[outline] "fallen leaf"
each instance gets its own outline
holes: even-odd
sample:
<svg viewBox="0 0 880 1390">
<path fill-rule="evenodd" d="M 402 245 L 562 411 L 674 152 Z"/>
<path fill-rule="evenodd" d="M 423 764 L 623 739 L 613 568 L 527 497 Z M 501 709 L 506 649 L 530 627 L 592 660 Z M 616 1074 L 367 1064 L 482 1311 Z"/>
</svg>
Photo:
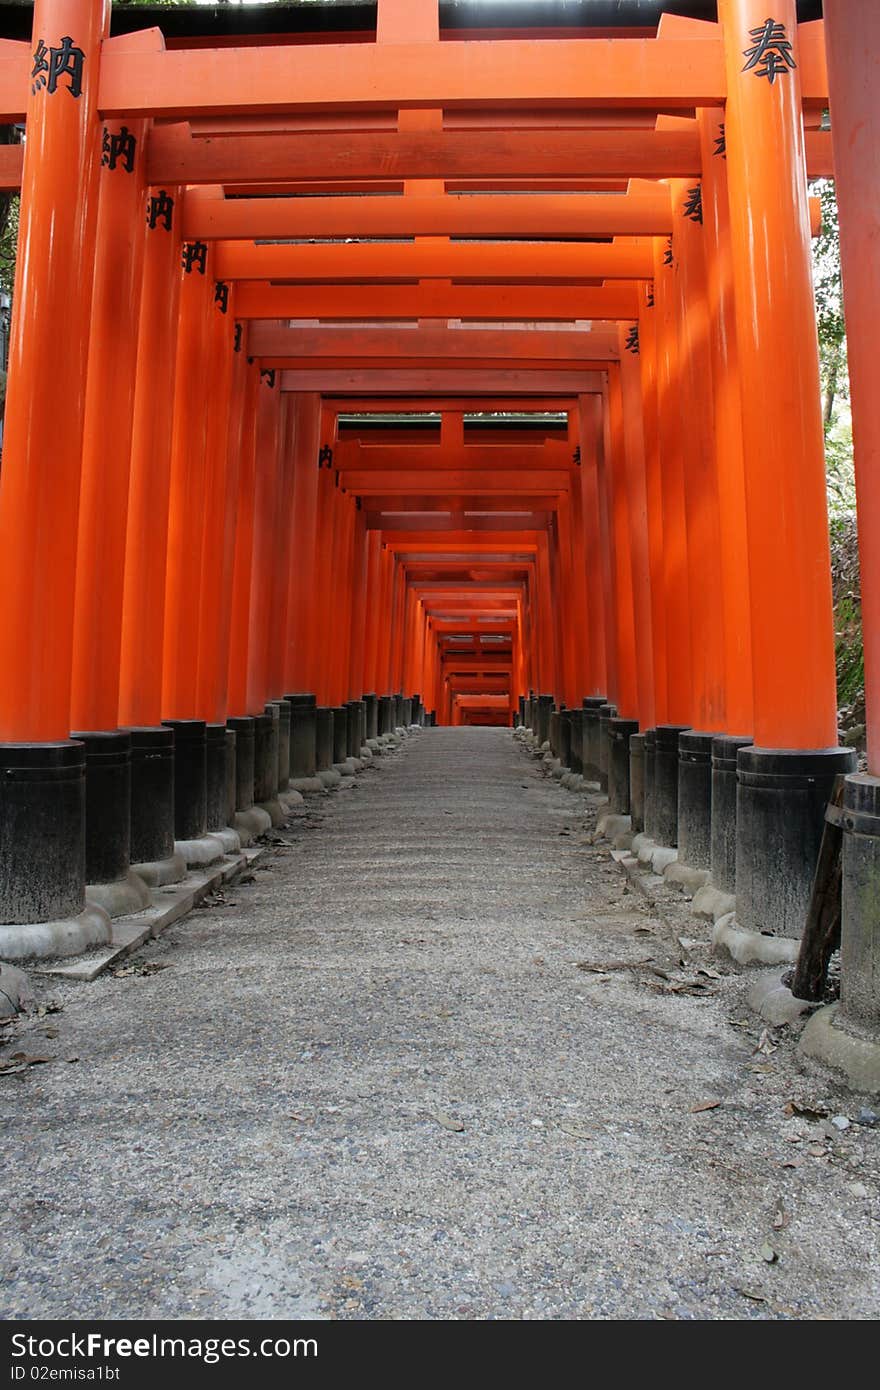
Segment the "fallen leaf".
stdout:
<svg viewBox="0 0 880 1390">
<path fill-rule="evenodd" d="M 769 1056 L 773 1054 L 777 1049 L 777 1045 L 773 1042 L 768 1028 L 764 1028 L 753 1051 L 753 1055 L 759 1053 Z"/>
<path fill-rule="evenodd" d="M 571 1137 L 579 1139 L 590 1139 L 594 1137 L 594 1132 L 584 1127 L 569 1124 L 564 1122 L 559 1125 L 560 1130 Z"/>
<path fill-rule="evenodd" d="M 777 1262 L 779 1257 L 777 1252 L 769 1242 L 765 1242 L 762 1246 L 760 1252 L 761 1257 L 766 1263 L 771 1264 Z"/>
<path fill-rule="evenodd" d="M 444 1112 L 439 1111 L 432 1113 L 430 1117 L 433 1119 L 446 1130 L 457 1133 L 464 1132 L 465 1128 L 464 1124 L 460 1121 L 450 1116 Z"/>
<path fill-rule="evenodd" d="M 690 1114 L 713 1110 L 720 1107 L 722 1103 L 719 1099 L 711 1099 L 698 1103 L 690 1108 Z"/>
<path fill-rule="evenodd" d="M 752 1301 L 759 1302 L 766 1302 L 765 1296 L 754 1291 L 744 1288 L 739 1288 L 734 1290 L 746 1298 Z"/>
<path fill-rule="evenodd" d="M 576 966 L 579 970 L 590 973 L 604 974 L 612 971 L 625 970 L 649 964 L 649 960 L 645 959 L 636 961 L 617 960 L 608 962 L 597 963 L 586 961 L 576 962 Z"/>
<path fill-rule="evenodd" d="M 784 1168 L 796 1169 L 804 1165 L 807 1160 L 803 1157 L 799 1157 L 783 1161 L 781 1165 Z"/>
<path fill-rule="evenodd" d="M 797 1116 L 813 1120 L 819 1120 L 825 1118 L 829 1113 L 826 1108 L 819 1106 L 811 1106 L 792 1100 L 785 1105 L 784 1109 L 784 1113 L 790 1116 Z"/>
<path fill-rule="evenodd" d="M 774 1230 L 781 1230 L 788 1226 L 790 1219 L 784 1208 L 781 1198 L 777 1204 L 772 1220 L 772 1225 Z"/>
<path fill-rule="evenodd" d="M 12 1074 L 23 1071 L 32 1066 L 49 1063 L 55 1059 L 50 1056 L 30 1055 L 23 1052 L 17 1052 L 0 1061 L 0 1074 Z"/>
</svg>

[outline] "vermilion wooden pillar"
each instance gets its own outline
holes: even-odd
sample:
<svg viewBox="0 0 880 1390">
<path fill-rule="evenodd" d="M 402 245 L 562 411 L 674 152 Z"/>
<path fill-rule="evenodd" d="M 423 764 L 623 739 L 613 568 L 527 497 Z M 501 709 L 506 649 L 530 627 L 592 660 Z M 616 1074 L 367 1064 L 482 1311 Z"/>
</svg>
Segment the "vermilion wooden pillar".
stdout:
<svg viewBox="0 0 880 1390">
<path fill-rule="evenodd" d="M 840 238 L 851 394 L 858 517 L 865 680 L 868 769 L 872 776 L 880 775 L 880 495 L 880 413 L 878 409 L 876 371 L 876 341 L 880 294 L 880 256 L 878 252 L 878 190 L 880 186 L 880 93 L 878 89 L 878 64 L 880 60 L 880 9 L 864 0 L 842 5 L 839 0 L 825 0 L 825 17 L 836 191 L 840 217 Z"/>
<path fill-rule="evenodd" d="M 686 425 L 681 413 L 681 401 L 675 254 L 677 250 L 674 236 L 669 244 L 655 241 L 655 272 L 654 283 L 655 313 L 657 430 L 662 508 L 667 690 L 666 697 L 666 722 L 672 725 L 690 725 L 692 700 L 691 637 L 682 432 Z"/>
<path fill-rule="evenodd" d="M 294 515 L 295 423 L 292 396 L 280 392 L 279 415 L 277 490 L 275 505 L 273 552 L 274 559 L 271 563 L 271 585 L 267 678 L 270 699 L 280 699 L 289 688 L 284 681 L 290 643 L 290 578 Z"/>
<path fill-rule="evenodd" d="M 655 727 L 655 702 L 652 621 L 652 592 L 649 553 L 648 517 L 643 426 L 643 408 L 639 355 L 626 349 L 629 328 L 622 324 L 619 331 L 620 366 L 619 371 L 623 425 L 624 452 L 623 465 L 626 491 L 634 630 L 638 719 L 643 729 Z"/>
<path fill-rule="evenodd" d="M 677 256 L 677 296 L 673 307 L 677 317 L 676 336 L 680 346 L 678 358 L 685 515 L 687 538 L 687 587 L 690 618 L 692 698 L 690 720 L 695 730 L 721 732 L 725 727 L 725 613 L 722 593 L 720 534 L 713 403 L 709 308 L 700 185 L 690 180 L 672 180 L 671 189 Z"/>
<path fill-rule="evenodd" d="M 650 721 L 645 716 L 644 727 L 649 728 L 668 721 L 668 693 L 665 584 L 663 537 L 663 494 L 659 442 L 659 428 L 657 404 L 657 311 L 654 281 L 649 281 L 641 289 L 642 304 L 639 322 L 639 353 L 637 359 L 640 369 L 645 475 L 645 497 L 647 513 L 647 534 L 651 603 L 651 636 L 653 675 L 653 715 Z"/>
<path fill-rule="evenodd" d="M 377 530 L 368 530 L 366 536 L 367 572 L 365 591 L 364 637 L 364 672 L 363 687 L 364 693 L 378 693 L 378 656 L 380 633 L 382 621 L 381 604 L 381 533 Z"/>
<path fill-rule="evenodd" d="M 779 0 L 772 12 L 779 36 L 765 46 L 766 6 L 759 0 L 719 0 L 727 68 L 726 149 L 740 375 L 751 591 L 756 743 L 766 748 L 793 749 L 821 748 L 836 744 L 837 732 L 830 571 L 817 342 L 810 264 L 810 239 L 794 0 Z"/>
<path fill-rule="evenodd" d="M 206 335 L 208 407 L 206 421 L 204 486 L 201 508 L 203 516 L 198 619 L 195 716 L 209 723 L 224 723 L 227 717 L 228 667 L 232 557 L 235 507 L 237 501 L 238 459 L 230 457 L 229 439 L 234 407 L 240 413 L 244 387 L 244 368 L 239 364 L 235 393 L 233 385 L 236 361 L 232 293 L 226 298 L 221 285 L 219 299 L 215 292 Z"/>
<path fill-rule="evenodd" d="M 218 588 L 217 611 L 220 616 L 217 632 L 216 671 L 218 709 L 231 714 L 229 682 L 230 656 L 236 600 L 234 585 L 241 470 L 248 451 L 246 432 L 253 423 L 253 393 L 250 389 L 251 372 L 243 349 L 241 327 L 233 322 L 231 356 L 232 361 L 227 434 L 225 443 L 226 465 L 224 478 L 225 498 L 222 535 L 222 552 L 219 557 L 219 569 L 215 573 Z M 231 351 L 228 337 L 225 342 L 225 351 Z"/>
<path fill-rule="evenodd" d="M 96 0 L 36 0 L 34 7 L 34 79 L 28 83 L 27 122 L 0 493 L 0 582 L 5 597 L 0 618 L 0 741 L 42 741 L 68 738 L 78 517 L 101 136 L 96 107 L 100 48 L 108 7 Z"/>
<path fill-rule="evenodd" d="M 258 392 L 257 407 L 254 486 L 253 549 L 249 620 L 251 636 L 248 652 L 247 699 L 249 713 L 260 714 L 272 693 L 269 686 L 272 603 L 276 561 L 276 518 L 279 501 L 279 471 L 283 433 L 281 415 L 282 396 L 275 373 L 263 371 Z"/>
<path fill-rule="evenodd" d="M 610 535 L 611 577 L 611 611 L 616 657 L 616 685 L 608 696 L 617 706 L 618 717 L 630 720 L 639 719 L 636 651 L 632 580 L 631 534 L 626 474 L 626 453 L 620 367 L 609 369 L 606 414 L 604 483 L 606 488 Z"/>
<path fill-rule="evenodd" d="M 753 727 L 753 698 L 748 553 L 742 433 L 742 403 L 738 360 L 725 148 L 724 108 L 703 108 L 697 114 L 701 145 L 703 234 L 705 241 L 715 460 L 720 519 L 719 552 L 721 566 L 725 683 L 726 731 L 732 735 L 750 735 Z"/>
<path fill-rule="evenodd" d="M 118 708 L 122 605 L 138 329 L 144 251 L 145 151 L 146 121 L 125 126 L 116 121 L 104 126 L 104 162 L 101 173 L 82 460 L 82 478 L 79 516 L 70 727 L 79 730 L 110 730 L 116 728 Z"/>
<path fill-rule="evenodd" d="M 743 448 L 748 535 L 756 748 L 739 750 L 736 884 L 738 920 L 748 928 L 798 937 L 803 927 L 823 823 L 823 803 L 837 773 L 854 767 L 854 755 L 837 748 L 836 693 L 826 495 L 815 314 L 811 284 L 810 243 L 795 0 L 779 0 L 770 20 L 760 0 L 720 0 L 727 81 L 725 126 L 738 352 L 742 395 Z"/>
<path fill-rule="evenodd" d="M 245 365 L 245 375 L 235 532 L 229 654 L 229 711 L 232 716 L 241 717 L 262 712 L 262 707 L 252 709 L 249 705 L 248 687 L 249 653 L 251 642 L 250 608 L 253 571 L 257 407 L 261 388 L 259 367 L 248 360 Z"/>
<path fill-rule="evenodd" d="M 606 695 L 608 686 L 607 655 L 605 636 L 607 615 L 604 607 L 603 554 L 600 536 L 600 509 L 598 483 L 599 453 L 602 443 L 602 398 L 593 394 L 579 397 L 580 442 L 582 506 L 587 572 L 587 604 L 588 626 L 585 638 L 588 660 L 588 680 L 585 693 L 590 696 Z"/>
<path fill-rule="evenodd" d="M 319 464 L 321 410 L 320 397 L 316 394 L 296 393 L 292 398 L 294 441 L 293 528 L 290 571 L 290 638 L 284 684 L 287 691 L 312 691 L 314 687 L 312 639 L 310 628 L 310 610 L 314 602 L 316 525 Z"/>
<path fill-rule="evenodd" d="M 159 725 L 162 713 L 162 661 L 175 364 L 181 279 L 180 246 L 176 229 L 179 207 L 178 188 L 148 189 L 146 228 L 133 412 L 121 632 L 118 724 L 149 727 Z"/>
</svg>

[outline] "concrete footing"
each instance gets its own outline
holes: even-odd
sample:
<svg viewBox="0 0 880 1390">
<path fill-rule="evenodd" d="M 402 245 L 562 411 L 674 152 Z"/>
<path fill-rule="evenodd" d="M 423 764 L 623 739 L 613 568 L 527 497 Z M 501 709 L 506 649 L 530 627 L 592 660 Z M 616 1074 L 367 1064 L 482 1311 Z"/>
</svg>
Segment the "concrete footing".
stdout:
<svg viewBox="0 0 880 1390">
<path fill-rule="evenodd" d="M 65 957 L 79 954 L 95 946 L 106 944 L 111 940 L 112 926 L 110 915 L 97 904 L 89 904 L 75 916 L 49 921 L 14 924 L 0 923 L 0 958 L 9 961 L 21 961 Z"/>
<path fill-rule="evenodd" d="M 880 1037 L 875 1033 L 860 1033 L 854 1030 L 842 1011 L 842 1005 L 831 1005 L 816 1012 L 808 1022 L 800 1039 L 799 1053 L 838 1079 L 843 1079 L 853 1090 L 875 1097 L 880 1095 Z"/>
</svg>

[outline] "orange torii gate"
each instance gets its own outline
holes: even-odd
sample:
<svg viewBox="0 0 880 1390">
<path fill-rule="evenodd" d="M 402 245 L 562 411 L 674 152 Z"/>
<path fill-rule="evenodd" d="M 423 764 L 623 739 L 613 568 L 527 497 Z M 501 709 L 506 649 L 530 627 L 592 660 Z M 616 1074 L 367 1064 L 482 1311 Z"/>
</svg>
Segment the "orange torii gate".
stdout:
<svg viewBox="0 0 880 1390">
<path fill-rule="evenodd" d="M 0 493 L 2 854 L 0 955 L 56 954 L 109 938 L 111 917 L 146 901 L 147 888 L 214 859 L 278 815 L 278 795 L 330 781 L 408 715 L 460 721 L 516 713 L 552 742 L 574 769 L 608 784 L 610 808 L 705 877 L 736 911 L 737 951 L 789 960 L 802 927 L 826 799 L 836 774 L 846 772 L 843 1020 L 876 1027 L 874 887 L 877 873 L 877 588 L 870 565 L 876 512 L 876 407 L 868 380 L 877 219 L 864 189 L 876 170 L 877 98 L 867 78 L 880 38 L 869 0 L 825 0 L 826 21 L 798 23 L 795 0 L 722 0 L 706 17 L 627 29 L 624 4 L 611 27 L 557 31 L 525 13 L 521 30 L 442 34 L 438 0 L 379 0 L 376 33 L 200 42 L 166 42 L 158 29 L 111 33 L 103 0 L 35 0 L 32 37 L 0 38 L 0 119 L 26 122 L 25 146 L 0 146 L 0 189 L 21 188 L 20 236 Z M 821 415 L 808 241 L 819 227 L 806 176 L 838 179 L 851 353 L 865 616 L 870 772 L 856 777 L 852 753 L 838 748 Z"/>
</svg>

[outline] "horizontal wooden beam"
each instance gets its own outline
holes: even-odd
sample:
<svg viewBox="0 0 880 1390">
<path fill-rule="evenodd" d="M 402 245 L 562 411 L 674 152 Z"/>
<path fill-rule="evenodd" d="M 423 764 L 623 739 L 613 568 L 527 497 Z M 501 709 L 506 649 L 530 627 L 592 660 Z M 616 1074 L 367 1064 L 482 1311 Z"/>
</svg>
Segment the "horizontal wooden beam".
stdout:
<svg viewBox="0 0 880 1390">
<path fill-rule="evenodd" d="M 415 468 L 401 468 L 395 476 L 396 489 L 402 494 L 417 496 L 490 497 L 494 494 L 507 498 L 512 494 L 525 498 L 533 496 L 546 497 L 548 493 L 560 493 L 568 490 L 570 479 L 568 469 L 548 470 L 533 475 L 525 470 L 518 472 L 499 467 L 495 470 L 466 470 L 438 469 L 428 472 Z M 348 470 L 344 475 L 345 490 L 361 497 L 385 496 L 389 489 L 388 478 L 366 470 Z"/>
<path fill-rule="evenodd" d="M 342 440 L 334 448 L 334 466 L 344 474 L 347 469 L 367 469 L 394 477 L 394 470 L 403 466 L 427 470 L 439 468 L 474 469 L 499 466 L 531 472 L 549 468 L 573 468 L 572 450 L 566 441 L 549 440 L 538 443 L 462 444 L 411 444 L 403 445 L 362 443 L 356 440 Z"/>
<path fill-rule="evenodd" d="M 475 518 L 463 518 L 459 512 L 446 515 L 439 513 L 433 516 L 419 518 L 419 530 L 448 531 L 464 529 L 476 533 L 492 531 L 532 531 L 549 529 L 551 522 L 551 514 L 547 511 L 532 513 L 518 522 L 501 516 L 490 516 Z M 385 530 L 388 525 L 382 514 L 371 509 L 366 512 L 366 527 L 370 530 Z"/>
<path fill-rule="evenodd" d="M 420 285 L 336 285 L 281 287 L 244 283 L 236 292 L 234 311 L 237 319 L 271 319 L 296 318 L 342 320 L 394 320 L 426 318 L 489 321 L 557 320 L 561 321 L 637 319 L 640 299 L 634 287 L 622 286 L 595 289 L 507 284 L 455 286 L 426 282 Z"/>
<path fill-rule="evenodd" d="M 656 190 L 635 194 L 463 194 L 459 195 L 244 199 L 187 199 L 184 206 L 183 237 L 190 240 L 221 240 L 311 237 L 367 237 L 424 235 L 585 237 L 625 235 L 649 236 L 670 234 L 674 222 L 669 190 L 661 184 Z"/>
<path fill-rule="evenodd" d="M 154 126 L 147 146 L 147 176 L 150 184 L 233 184 L 239 186 L 323 181 L 387 185 L 389 181 L 424 178 L 448 180 L 601 179 L 699 177 L 701 166 L 698 132 L 643 130 L 452 130 L 413 132 L 306 132 L 192 137 L 185 123 Z M 828 176 L 833 166 L 829 131 L 806 131 L 807 170 L 810 177 Z"/>
<path fill-rule="evenodd" d="M 325 132 L 193 138 L 181 124 L 156 127 L 151 135 L 146 158 L 150 183 L 193 184 L 257 183 L 301 180 L 506 178 L 661 177 L 692 177 L 701 171 L 698 133 L 665 133 L 649 130 L 508 131 L 504 130 L 346 133 Z"/>
<path fill-rule="evenodd" d="M 215 274 L 223 280 L 370 282 L 415 280 L 437 278 L 466 282 L 517 281 L 567 284 L 581 280 L 651 278 L 653 274 L 653 247 L 650 238 L 630 239 L 601 244 L 550 241 L 535 245 L 514 242 L 494 243 L 413 242 L 405 244 L 257 245 L 244 241 L 219 242 L 215 249 Z"/>
<path fill-rule="evenodd" d="M 454 368 L 395 368 L 392 372 L 374 368 L 315 369 L 313 365 L 299 370 L 283 370 L 280 388 L 285 391 L 316 392 L 331 396 L 349 397 L 356 393 L 399 398 L 409 395 L 416 397 L 449 396 L 481 398 L 487 396 L 522 397 L 525 401 L 531 396 L 547 399 L 556 395 L 563 397 L 601 393 L 603 386 L 602 373 L 591 370 L 559 370 L 535 371 L 518 368 L 485 368 L 468 372 Z"/>
<path fill-rule="evenodd" d="M 410 328 L 328 327 L 321 328 L 291 327 L 258 319 L 251 324 L 248 336 L 248 354 L 266 361 L 294 358 L 309 360 L 355 358 L 367 365 L 372 358 L 404 361 L 409 358 L 484 360 L 518 359 L 573 363 L 616 360 L 618 356 L 617 331 L 473 329 L 419 326 Z"/>
<path fill-rule="evenodd" d="M 173 50 L 161 53 L 106 52 L 101 67 L 98 102 L 104 116 L 174 116 L 281 112 L 326 108 L 484 107 L 494 105 L 564 107 L 637 107 L 679 109 L 722 104 L 726 94 L 723 45 L 716 29 L 708 38 L 522 40 L 364 45 L 286 45 L 197 50 Z M 807 101 L 827 100 L 827 77 L 820 25 L 808 25 L 799 34 L 798 59 L 802 90 Z"/>
</svg>

